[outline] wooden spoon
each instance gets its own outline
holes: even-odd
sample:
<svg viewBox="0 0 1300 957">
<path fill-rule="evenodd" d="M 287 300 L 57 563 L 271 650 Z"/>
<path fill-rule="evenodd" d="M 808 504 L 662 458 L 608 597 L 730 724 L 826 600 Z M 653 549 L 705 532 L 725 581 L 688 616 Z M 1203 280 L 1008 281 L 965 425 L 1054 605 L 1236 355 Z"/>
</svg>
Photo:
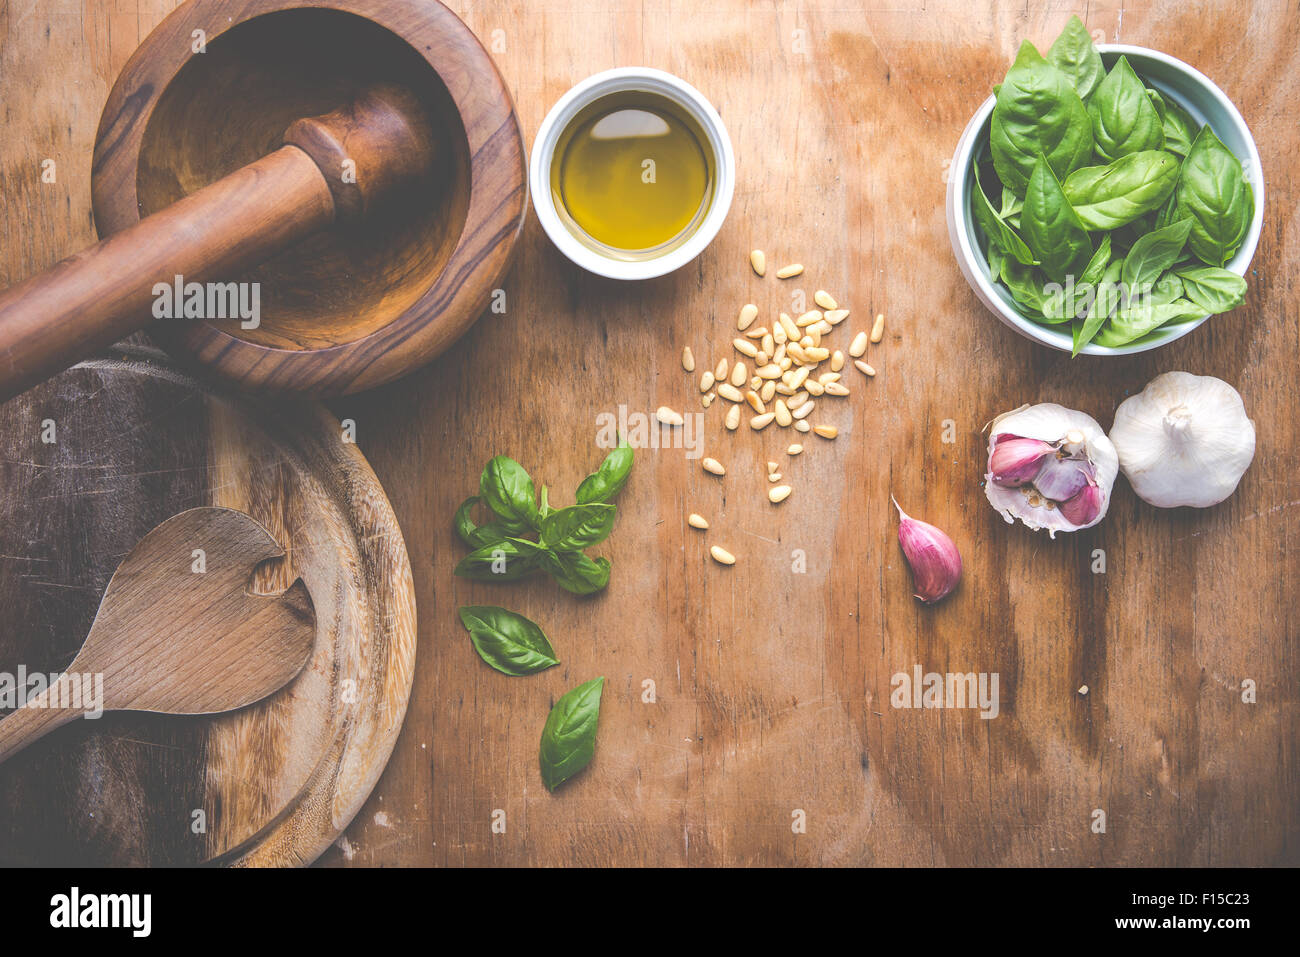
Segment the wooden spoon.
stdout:
<svg viewBox="0 0 1300 957">
<path fill-rule="evenodd" d="M 275 692 L 301 671 L 311 654 L 315 632 L 315 613 L 305 585 L 299 580 L 277 598 L 251 594 L 246 589 L 256 564 L 284 553 L 265 528 L 244 513 L 229 508 L 203 507 L 182 512 L 160 523 L 133 548 L 112 576 L 82 649 L 56 682 L 0 721 L 0 762 L 73 718 L 100 709 L 203 715 L 240 708 Z"/>
</svg>

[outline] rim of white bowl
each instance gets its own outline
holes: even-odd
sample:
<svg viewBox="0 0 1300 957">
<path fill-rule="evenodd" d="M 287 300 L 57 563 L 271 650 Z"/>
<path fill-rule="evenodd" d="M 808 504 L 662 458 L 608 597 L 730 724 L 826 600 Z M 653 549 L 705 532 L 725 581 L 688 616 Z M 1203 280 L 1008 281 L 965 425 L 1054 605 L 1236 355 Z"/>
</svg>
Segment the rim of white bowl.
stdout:
<svg viewBox="0 0 1300 957">
<path fill-rule="evenodd" d="M 980 136 L 992 113 L 996 98 L 991 96 L 981 104 L 961 135 L 950 168 L 947 196 L 947 217 L 950 239 L 962 273 L 983 304 L 1003 322 L 1030 339 L 1066 353 L 1072 351 L 1072 335 L 1034 322 L 1021 315 L 1007 294 L 999 290 L 991 280 L 968 214 L 971 161 Z M 1180 73 L 1214 98 L 1238 133 L 1247 150 L 1242 165 L 1254 195 L 1255 208 L 1251 226 L 1240 248 L 1225 268 L 1244 276 L 1252 261 L 1262 233 L 1265 193 L 1262 163 L 1252 133 L 1235 105 L 1212 80 L 1185 62 L 1164 53 L 1144 47 L 1122 44 L 1097 44 L 1097 50 L 1104 56 L 1131 56 L 1157 61 Z M 1150 334 L 1135 342 L 1114 348 L 1088 343 L 1079 354 L 1111 356 L 1139 354 L 1181 339 L 1209 319 L 1209 315 L 1159 328 L 1164 335 Z M 1144 82 L 1163 88 L 1169 84 L 1143 76 Z M 1187 94 L 1179 92 L 1178 101 L 1186 109 Z"/>
<path fill-rule="evenodd" d="M 646 67 L 623 67 L 600 72 L 581 81 L 561 97 L 544 118 L 535 137 L 530 160 L 530 186 L 535 213 L 549 238 L 569 260 L 590 272 L 612 279 L 631 280 L 649 279 L 668 274 L 693 260 L 715 239 L 729 211 L 733 196 L 736 176 L 734 151 L 723 121 L 709 101 L 693 86 L 668 72 Z M 685 242 L 660 256 L 626 261 L 606 255 L 580 241 L 562 221 L 553 201 L 550 178 L 556 143 L 567 125 L 580 110 L 602 96 L 625 91 L 642 91 L 663 95 L 687 111 L 701 127 L 713 152 L 716 175 L 713 198 L 705 218 Z"/>
</svg>

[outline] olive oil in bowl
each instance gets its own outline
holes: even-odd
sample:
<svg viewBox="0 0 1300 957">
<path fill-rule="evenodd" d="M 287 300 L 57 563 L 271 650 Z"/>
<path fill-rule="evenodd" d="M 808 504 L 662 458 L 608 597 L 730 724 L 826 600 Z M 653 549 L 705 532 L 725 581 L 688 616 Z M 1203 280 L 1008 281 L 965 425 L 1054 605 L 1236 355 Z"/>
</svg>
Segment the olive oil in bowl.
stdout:
<svg viewBox="0 0 1300 957">
<path fill-rule="evenodd" d="M 683 109 L 666 96 L 641 91 L 624 91 L 600 97 L 578 112 L 559 137 L 551 167 L 550 184 L 555 207 L 568 230 L 583 243 L 604 255 L 627 260 L 652 259 L 684 243 L 703 223 L 714 197 L 716 172 L 713 151 L 697 122 Z"/>
</svg>

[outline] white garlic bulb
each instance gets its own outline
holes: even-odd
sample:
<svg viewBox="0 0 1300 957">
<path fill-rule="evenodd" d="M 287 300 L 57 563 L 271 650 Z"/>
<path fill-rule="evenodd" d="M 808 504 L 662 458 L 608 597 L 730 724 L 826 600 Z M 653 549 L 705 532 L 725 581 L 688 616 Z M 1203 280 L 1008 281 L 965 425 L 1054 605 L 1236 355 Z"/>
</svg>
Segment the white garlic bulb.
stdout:
<svg viewBox="0 0 1300 957">
<path fill-rule="evenodd" d="M 1125 400 L 1117 409 L 1110 436 L 1117 450 L 1121 466 L 1138 497 L 1157 507 L 1207 507 L 1223 501 L 1234 491 L 1253 458 L 1255 449 L 1255 428 L 1236 389 L 1220 379 L 1176 371 L 1157 376 L 1140 393 Z"/>
<path fill-rule="evenodd" d="M 1057 531 L 1074 531 L 1097 524 L 1106 514 L 1113 484 L 1118 473 L 1118 456 L 1114 447 L 1094 418 L 1051 402 L 1032 406 L 1026 405 L 996 418 L 990 426 L 989 462 L 984 485 L 989 502 L 1012 524 L 1017 518 L 1031 529 L 1046 528 L 1053 539 Z"/>
</svg>

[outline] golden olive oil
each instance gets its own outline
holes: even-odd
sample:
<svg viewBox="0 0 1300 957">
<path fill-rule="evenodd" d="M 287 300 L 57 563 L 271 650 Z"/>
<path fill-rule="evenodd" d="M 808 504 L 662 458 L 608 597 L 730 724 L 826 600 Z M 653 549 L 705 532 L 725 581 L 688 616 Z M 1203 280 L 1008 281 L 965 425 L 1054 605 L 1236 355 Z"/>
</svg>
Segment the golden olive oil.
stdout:
<svg viewBox="0 0 1300 957">
<path fill-rule="evenodd" d="M 715 174 L 712 149 L 698 123 L 673 101 L 653 93 L 630 91 L 603 96 L 580 111 L 560 135 L 551 169 L 551 187 L 555 204 L 570 230 L 584 242 L 603 253 L 625 259 L 649 259 L 682 244 L 706 217 L 713 195 Z"/>
</svg>

